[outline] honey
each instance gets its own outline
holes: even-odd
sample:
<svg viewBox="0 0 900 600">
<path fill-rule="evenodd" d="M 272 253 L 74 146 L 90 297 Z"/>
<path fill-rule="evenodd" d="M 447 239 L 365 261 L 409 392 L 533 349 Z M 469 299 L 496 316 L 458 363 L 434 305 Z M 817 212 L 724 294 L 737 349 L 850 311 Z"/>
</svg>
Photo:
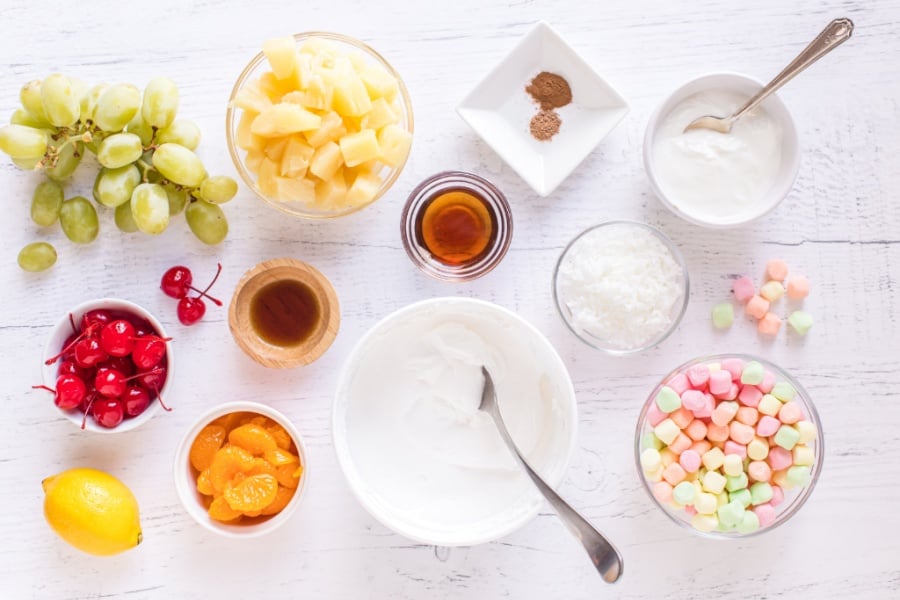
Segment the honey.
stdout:
<svg viewBox="0 0 900 600">
<path fill-rule="evenodd" d="M 472 263 L 484 255 L 496 237 L 496 223 L 485 199 L 469 190 L 451 189 L 437 194 L 425 203 L 416 230 L 418 241 L 435 259 L 447 265 L 456 266 Z"/>
<path fill-rule="evenodd" d="M 298 345 L 308 339 L 317 328 L 322 317 L 320 304 L 316 295 L 308 285 L 298 281 L 288 279 L 270 283 L 261 288 L 251 299 L 250 308 L 250 325 L 261 339 L 273 345 L 285 347 Z"/>
</svg>

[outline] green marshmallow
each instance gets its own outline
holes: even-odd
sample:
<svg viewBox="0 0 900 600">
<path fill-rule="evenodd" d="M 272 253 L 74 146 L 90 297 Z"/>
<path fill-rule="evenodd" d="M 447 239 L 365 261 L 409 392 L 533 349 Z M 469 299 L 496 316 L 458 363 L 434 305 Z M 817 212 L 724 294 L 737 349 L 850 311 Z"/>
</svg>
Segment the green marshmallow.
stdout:
<svg viewBox="0 0 900 600">
<path fill-rule="evenodd" d="M 655 434 L 651 431 L 652 432 L 645 433 L 642 437 L 641 443 L 642 449 L 652 448 L 656 450 L 661 450 L 664 446 L 663 442 L 657 438 Z"/>
<path fill-rule="evenodd" d="M 782 402 L 787 402 L 794 399 L 796 395 L 796 391 L 792 385 L 785 381 L 779 381 L 774 386 L 771 392 L 772 395 Z"/>
<path fill-rule="evenodd" d="M 681 400 L 676 391 L 667 386 L 663 386 L 656 396 L 655 400 L 657 405 L 660 410 L 666 413 L 671 413 L 681 408 Z"/>
<path fill-rule="evenodd" d="M 793 427 L 789 425 L 782 425 L 775 434 L 774 440 L 777 445 L 789 451 L 793 449 L 798 442 L 801 434 Z"/>
<path fill-rule="evenodd" d="M 750 491 L 745 488 L 734 491 L 729 494 L 729 501 L 739 501 L 745 509 L 750 505 L 752 501 L 752 497 Z"/>
<path fill-rule="evenodd" d="M 742 521 L 744 513 L 746 512 L 743 505 L 738 501 L 731 501 L 719 507 L 717 513 L 719 523 L 729 528 L 732 528 L 736 526 Z"/>
<path fill-rule="evenodd" d="M 687 481 L 683 481 L 674 487 L 673 492 L 673 498 L 678 504 L 683 505 L 692 504 L 695 499 L 697 491 L 696 487 L 691 483 Z"/>
<path fill-rule="evenodd" d="M 712 310 L 712 320 L 715 328 L 720 329 L 727 329 L 734 323 L 734 311 L 732 303 L 721 303 L 715 305 Z"/>
<path fill-rule="evenodd" d="M 810 466 L 795 466 L 788 468 L 786 475 L 786 483 L 793 487 L 801 487 L 806 485 L 810 479 Z"/>
<path fill-rule="evenodd" d="M 798 310 L 793 312 L 788 318 L 788 323 L 794 330 L 794 331 L 800 335 L 805 335 L 813 325 L 813 319 L 812 315 L 802 310 Z"/>
<path fill-rule="evenodd" d="M 751 496 L 751 504 L 755 506 L 761 504 L 768 502 L 772 499 L 773 493 L 771 485 L 766 482 L 756 482 L 749 489 Z"/>
<path fill-rule="evenodd" d="M 747 488 L 748 484 L 748 477 L 745 472 L 741 472 L 738 476 L 726 476 L 726 489 L 730 492 L 735 492 L 735 491 Z"/>
<path fill-rule="evenodd" d="M 765 374 L 765 369 L 763 365 L 756 361 L 749 361 L 743 368 L 741 376 L 741 383 L 747 385 L 759 385 L 763 381 Z"/>
<path fill-rule="evenodd" d="M 736 529 L 740 534 L 749 534 L 759 529 L 760 524 L 757 515 L 752 511 L 745 511 L 742 518 L 741 522 L 737 524 Z"/>
</svg>

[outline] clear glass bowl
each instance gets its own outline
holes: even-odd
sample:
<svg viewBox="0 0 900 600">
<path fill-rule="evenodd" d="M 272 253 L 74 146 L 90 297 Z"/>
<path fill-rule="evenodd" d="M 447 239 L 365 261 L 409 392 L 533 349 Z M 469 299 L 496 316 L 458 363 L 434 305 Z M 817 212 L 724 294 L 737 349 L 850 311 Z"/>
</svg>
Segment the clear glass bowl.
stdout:
<svg viewBox="0 0 900 600">
<path fill-rule="evenodd" d="M 511 242 L 513 226 L 511 209 L 503 193 L 492 183 L 478 175 L 459 171 L 447 171 L 433 175 L 418 185 L 409 196 L 401 217 L 401 234 L 403 245 L 412 262 L 426 274 L 441 280 L 462 282 L 474 280 L 490 272 L 504 257 Z M 492 221 L 493 231 L 487 247 L 475 260 L 457 265 L 450 265 L 436 259 L 419 240 L 424 209 L 432 199 L 440 194 L 452 191 L 467 191 L 485 200 Z"/>
<path fill-rule="evenodd" d="M 355 212 L 375 202 L 387 192 L 395 182 L 406 164 L 408 157 L 396 167 L 384 167 L 381 173 L 382 183 L 377 193 L 370 202 L 338 210 L 324 210 L 305 204 L 281 201 L 264 193 L 257 184 L 257 176 L 250 171 L 245 163 L 246 152 L 238 147 L 236 142 L 237 130 L 242 110 L 233 106 L 233 102 L 238 92 L 251 81 L 256 79 L 269 69 L 264 53 L 260 52 L 250 62 L 240 74 L 232 90 L 226 112 L 226 136 L 229 153 L 242 180 L 256 195 L 268 204 L 287 214 L 298 217 L 312 219 L 328 219 L 347 215 Z M 414 129 L 412 106 L 408 91 L 400 75 L 380 54 L 363 42 L 348 36 L 326 32 L 306 32 L 293 35 L 298 46 L 308 39 L 317 38 L 328 40 L 338 45 L 341 49 L 361 55 L 367 62 L 379 65 L 398 80 L 400 104 L 402 108 L 399 125 L 412 134 Z"/>
<path fill-rule="evenodd" d="M 778 366 L 764 359 L 750 355 L 740 354 L 718 354 L 699 357 L 684 363 L 666 375 L 653 389 L 647 399 L 638 418 L 635 436 L 634 453 L 636 467 L 644 488 L 652 501 L 659 508 L 674 522 L 700 536 L 716 539 L 738 539 L 753 536 L 770 530 L 784 523 L 803 506 L 815 486 L 821 472 L 824 458 L 824 438 L 820 419 L 810 396 L 795 378 Z M 735 530 L 725 531 L 716 530 L 708 532 L 701 531 L 691 526 L 691 516 L 681 508 L 661 503 L 653 494 L 652 483 L 645 475 L 641 464 L 640 455 L 644 448 L 643 437 L 652 430 L 647 415 L 660 389 L 674 376 L 698 364 L 718 363 L 729 358 L 741 359 L 746 362 L 755 361 L 760 363 L 775 375 L 775 381 L 787 381 L 796 391 L 795 401 L 801 405 L 805 418 L 814 424 L 817 434 L 814 440 L 806 444 L 814 450 L 814 459 L 810 469 L 810 477 L 805 486 L 784 491 L 784 500 L 775 507 L 776 511 L 773 522 L 750 533 L 741 533 Z"/>
<path fill-rule="evenodd" d="M 578 235 L 566 246 L 556 264 L 553 276 L 553 296 L 557 309 L 566 325 L 580 340 L 592 347 L 613 355 L 627 355 L 647 350 L 656 346 L 669 337 L 678 326 L 687 308 L 689 297 L 689 275 L 684 258 L 677 246 L 664 234 L 652 226 L 637 222 L 625 220 L 614 220 L 601 223 L 585 230 Z M 586 236 L 610 228 L 631 228 L 649 232 L 662 242 L 681 269 L 681 297 L 674 302 L 669 312 L 670 322 L 666 328 L 638 345 L 624 346 L 603 338 L 577 325 L 574 320 L 566 298 L 560 287 L 560 267 L 565 261 L 568 254 L 575 244 Z"/>
</svg>

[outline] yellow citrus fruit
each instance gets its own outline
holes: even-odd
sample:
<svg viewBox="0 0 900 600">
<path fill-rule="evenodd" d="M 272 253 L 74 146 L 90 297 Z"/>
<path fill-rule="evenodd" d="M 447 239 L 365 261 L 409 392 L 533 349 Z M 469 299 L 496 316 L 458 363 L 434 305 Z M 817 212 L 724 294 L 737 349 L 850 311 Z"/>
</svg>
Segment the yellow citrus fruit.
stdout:
<svg viewBox="0 0 900 600">
<path fill-rule="evenodd" d="M 137 501 L 129 488 L 116 478 L 102 471 L 88 468 L 74 468 L 44 479 L 41 484 L 45 493 L 44 510 L 45 518 L 52 529 L 66 541 L 86 553 L 103 556 L 116 554 L 134 547 L 140 543 L 142 538 Z"/>
</svg>

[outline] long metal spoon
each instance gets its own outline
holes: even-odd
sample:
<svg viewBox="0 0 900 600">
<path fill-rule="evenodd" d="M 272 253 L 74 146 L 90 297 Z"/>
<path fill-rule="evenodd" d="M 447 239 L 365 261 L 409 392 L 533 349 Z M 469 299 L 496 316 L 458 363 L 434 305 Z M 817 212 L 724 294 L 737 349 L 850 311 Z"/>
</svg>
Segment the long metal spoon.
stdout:
<svg viewBox="0 0 900 600">
<path fill-rule="evenodd" d="M 592 525 L 563 499 L 532 469 L 516 447 L 505 425 L 496 402 L 496 395 L 492 379 L 488 371 L 482 366 L 484 381 L 481 404 L 478 409 L 490 414 L 504 442 L 539 490 L 554 508 L 560 518 L 567 527 L 581 542 L 598 572 L 606 583 L 615 583 L 623 573 L 623 562 L 621 556 L 612 544 Z"/>
<path fill-rule="evenodd" d="M 733 114 L 728 117 L 703 116 L 693 121 L 685 128 L 684 132 L 694 129 L 708 129 L 729 134 L 734 123 L 793 78 L 812 64 L 851 37 L 853 29 L 853 22 L 847 18 L 834 19 L 780 74 L 758 92 Z"/>
</svg>

